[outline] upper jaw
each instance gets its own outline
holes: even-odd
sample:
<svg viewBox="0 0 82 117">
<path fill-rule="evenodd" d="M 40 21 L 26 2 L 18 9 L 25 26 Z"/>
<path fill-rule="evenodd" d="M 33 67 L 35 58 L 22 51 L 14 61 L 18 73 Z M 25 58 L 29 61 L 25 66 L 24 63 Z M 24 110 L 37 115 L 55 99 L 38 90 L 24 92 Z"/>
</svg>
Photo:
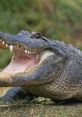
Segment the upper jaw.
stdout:
<svg viewBox="0 0 82 117">
<path fill-rule="evenodd" d="M 24 32 L 24 34 L 20 34 L 20 33 L 16 35 L 12 35 L 7 33 L 0 32 L 0 47 L 1 49 L 8 48 L 9 47 L 12 52 L 14 47 L 19 47 L 20 49 L 25 51 L 25 53 L 38 52 L 39 52 L 47 48 L 48 48 L 48 43 L 44 40 L 46 39 L 39 38 L 41 39 L 38 39 L 32 36 L 33 35 L 35 34 L 33 33 L 34 34 L 30 33 L 27 35 L 26 36 Z"/>
<path fill-rule="evenodd" d="M 12 44 L 10 45 L 6 43 L 5 42 L 0 40 L 0 49 L 5 49 L 10 48 L 8 49 L 12 52 L 17 50 L 15 49 L 19 49 L 19 51 L 22 50 L 20 51 L 24 51 L 24 53 L 26 53 L 31 54 L 35 52 L 28 50 L 17 44 L 16 45 L 14 44 L 15 45 Z"/>
<path fill-rule="evenodd" d="M 15 36 L 10 35 L 6 33 L 0 32 L 0 49 L 4 49 L 9 48 L 11 52 L 15 49 L 13 48 L 18 48 L 24 51 L 24 52 L 29 54 L 30 53 L 31 55 L 32 52 L 26 49 L 25 48 L 24 46 L 19 43 L 18 44 L 15 40 Z M 11 38 L 10 39 L 10 37 L 11 37 Z"/>
</svg>

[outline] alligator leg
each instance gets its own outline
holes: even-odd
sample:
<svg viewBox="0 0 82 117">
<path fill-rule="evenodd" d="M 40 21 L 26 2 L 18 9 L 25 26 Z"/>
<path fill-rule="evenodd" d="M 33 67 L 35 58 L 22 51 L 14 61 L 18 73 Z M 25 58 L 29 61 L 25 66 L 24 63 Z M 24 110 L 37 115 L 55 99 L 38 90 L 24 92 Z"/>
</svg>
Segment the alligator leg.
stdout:
<svg viewBox="0 0 82 117">
<path fill-rule="evenodd" d="M 37 96 L 34 95 L 28 90 L 24 88 L 18 87 L 13 87 L 9 90 L 8 90 L 6 94 L 0 98 L 0 100 L 4 101 L 5 102 L 10 102 L 15 100 L 16 99 L 22 99 L 20 98 L 24 99 L 27 99 L 29 101 L 33 99 L 33 98 Z"/>
<path fill-rule="evenodd" d="M 20 87 L 13 87 L 7 91 L 5 95 L 0 98 L 0 100 L 7 102 L 9 102 L 13 101 L 14 97 L 23 89 Z"/>
</svg>

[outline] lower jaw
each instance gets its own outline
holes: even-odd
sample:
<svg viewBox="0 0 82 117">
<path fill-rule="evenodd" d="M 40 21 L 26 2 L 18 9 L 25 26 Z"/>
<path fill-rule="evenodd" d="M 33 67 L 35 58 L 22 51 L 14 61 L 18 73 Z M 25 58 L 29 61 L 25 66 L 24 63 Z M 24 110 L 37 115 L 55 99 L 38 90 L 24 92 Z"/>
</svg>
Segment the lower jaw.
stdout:
<svg viewBox="0 0 82 117">
<path fill-rule="evenodd" d="M 29 72 L 30 71 L 31 72 L 30 68 L 31 70 L 33 68 L 38 64 L 39 60 L 39 56 L 37 55 L 35 59 L 33 58 L 34 59 L 30 58 L 27 58 L 29 57 L 25 56 L 21 55 L 23 56 L 15 56 L 7 67 L 4 68 L 0 73 L 0 79 L 7 79 L 13 76 L 18 73 L 22 73 L 26 71 L 27 72 L 28 71 Z"/>
</svg>

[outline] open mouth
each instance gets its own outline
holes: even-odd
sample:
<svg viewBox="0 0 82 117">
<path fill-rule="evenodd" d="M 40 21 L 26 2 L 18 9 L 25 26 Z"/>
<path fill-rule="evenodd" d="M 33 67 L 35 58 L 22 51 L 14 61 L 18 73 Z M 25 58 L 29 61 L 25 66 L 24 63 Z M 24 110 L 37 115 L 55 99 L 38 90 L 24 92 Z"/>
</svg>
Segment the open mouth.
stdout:
<svg viewBox="0 0 82 117">
<path fill-rule="evenodd" d="M 0 49 L 4 49 L 9 48 L 10 51 L 14 53 L 13 54 L 12 58 L 10 62 L 0 73 L 0 77 L 2 77 L 7 76 L 5 77 L 15 75 L 17 73 L 24 72 L 28 70 L 32 67 L 38 64 L 40 60 L 40 54 L 36 52 L 33 52 L 32 50 L 32 52 L 28 50 L 25 50 L 22 46 L 18 45 L 9 45 L 4 42 L 5 41 L 0 40 Z"/>
<path fill-rule="evenodd" d="M 36 67 L 36 66 L 40 66 L 38 65 L 40 64 L 46 59 L 50 56 L 54 54 L 52 51 L 46 50 L 42 50 L 41 52 L 38 48 L 36 51 L 32 49 L 32 51 L 30 51 L 24 48 L 24 47 L 17 44 L 13 44 L 11 45 L 1 40 L 0 41 L 0 49 L 4 49 L 8 48 L 12 53 L 13 51 L 13 55 L 12 58 L 10 62 L 0 73 L 0 78 L 8 78 L 13 76 L 17 74 L 17 73 L 21 73 L 28 72 L 28 74 L 30 70 L 32 71 L 31 67 L 32 69 L 33 67 L 33 71 Z"/>
</svg>

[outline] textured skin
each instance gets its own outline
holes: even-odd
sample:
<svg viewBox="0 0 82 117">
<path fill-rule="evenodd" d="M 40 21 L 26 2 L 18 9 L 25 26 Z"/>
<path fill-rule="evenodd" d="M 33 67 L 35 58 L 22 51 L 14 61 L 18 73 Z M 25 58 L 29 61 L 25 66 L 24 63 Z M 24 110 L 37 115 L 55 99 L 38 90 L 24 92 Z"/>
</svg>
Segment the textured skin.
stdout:
<svg viewBox="0 0 82 117">
<path fill-rule="evenodd" d="M 27 88 L 15 87 L 10 87 L 8 90 L 7 87 L 4 87 L 6 88 L 2 91 L 4 92 L 5 91 L 4 95 L 0 97 L 0 100 L 4 102 L 13 102 L 14 100 L 21 99 L 28 99 L 28 101 L 32 100 L 34 98 L 38 96 L 32 94 L 29 89 L 28 91 Z M 0 91 L 0 93 L 1 93 L 1 92 Z"/>
<path fill-rule="evenodd" d="M 50 40 L 42 36 L 38 33 L 30 33 L 27 31 L 23 31 L 16 35 L 9 35 L 11 34 L 1 32 L 0 35 L 1 39 L 5 41 L 10 44 L 19 44 L 26 48 L 27 49 L 31 50 L 35 50 L 39 52 L 43 52 L 41 51 L 45 49 L 51 50 L 54 54 L 48 57 L 37 66 L 35 67 L 37 68 L 32 68 L 29 72 L 21 73 L 15 75 L 11 77 L 5 78 L 0 77 L 0 87 L 25 87 L 31 91 L 32 93 L 37 95 L 40 96 L 49 98 L 53 100 L 63 100 L 73 98 L 78 99 L 82 99 L 82 52 L 79 50 L 75 48 L 70 45 L 65 44 L 62 42 Z"/>
<path fill-rule="evenodd" d="M 4 96 L 0 97 L 0 100 L 2 100 L 6 102 L 8 102 L 13 101 L 13 100 L 18 93 L 19 92 L 21 92 L 22 88 L 18 87 L 15 87 L 11 88 L 5 92 L 7 93 L 4 94 Z M 5 88 L 4 90 L 6 90 Z"/>
</svg>

